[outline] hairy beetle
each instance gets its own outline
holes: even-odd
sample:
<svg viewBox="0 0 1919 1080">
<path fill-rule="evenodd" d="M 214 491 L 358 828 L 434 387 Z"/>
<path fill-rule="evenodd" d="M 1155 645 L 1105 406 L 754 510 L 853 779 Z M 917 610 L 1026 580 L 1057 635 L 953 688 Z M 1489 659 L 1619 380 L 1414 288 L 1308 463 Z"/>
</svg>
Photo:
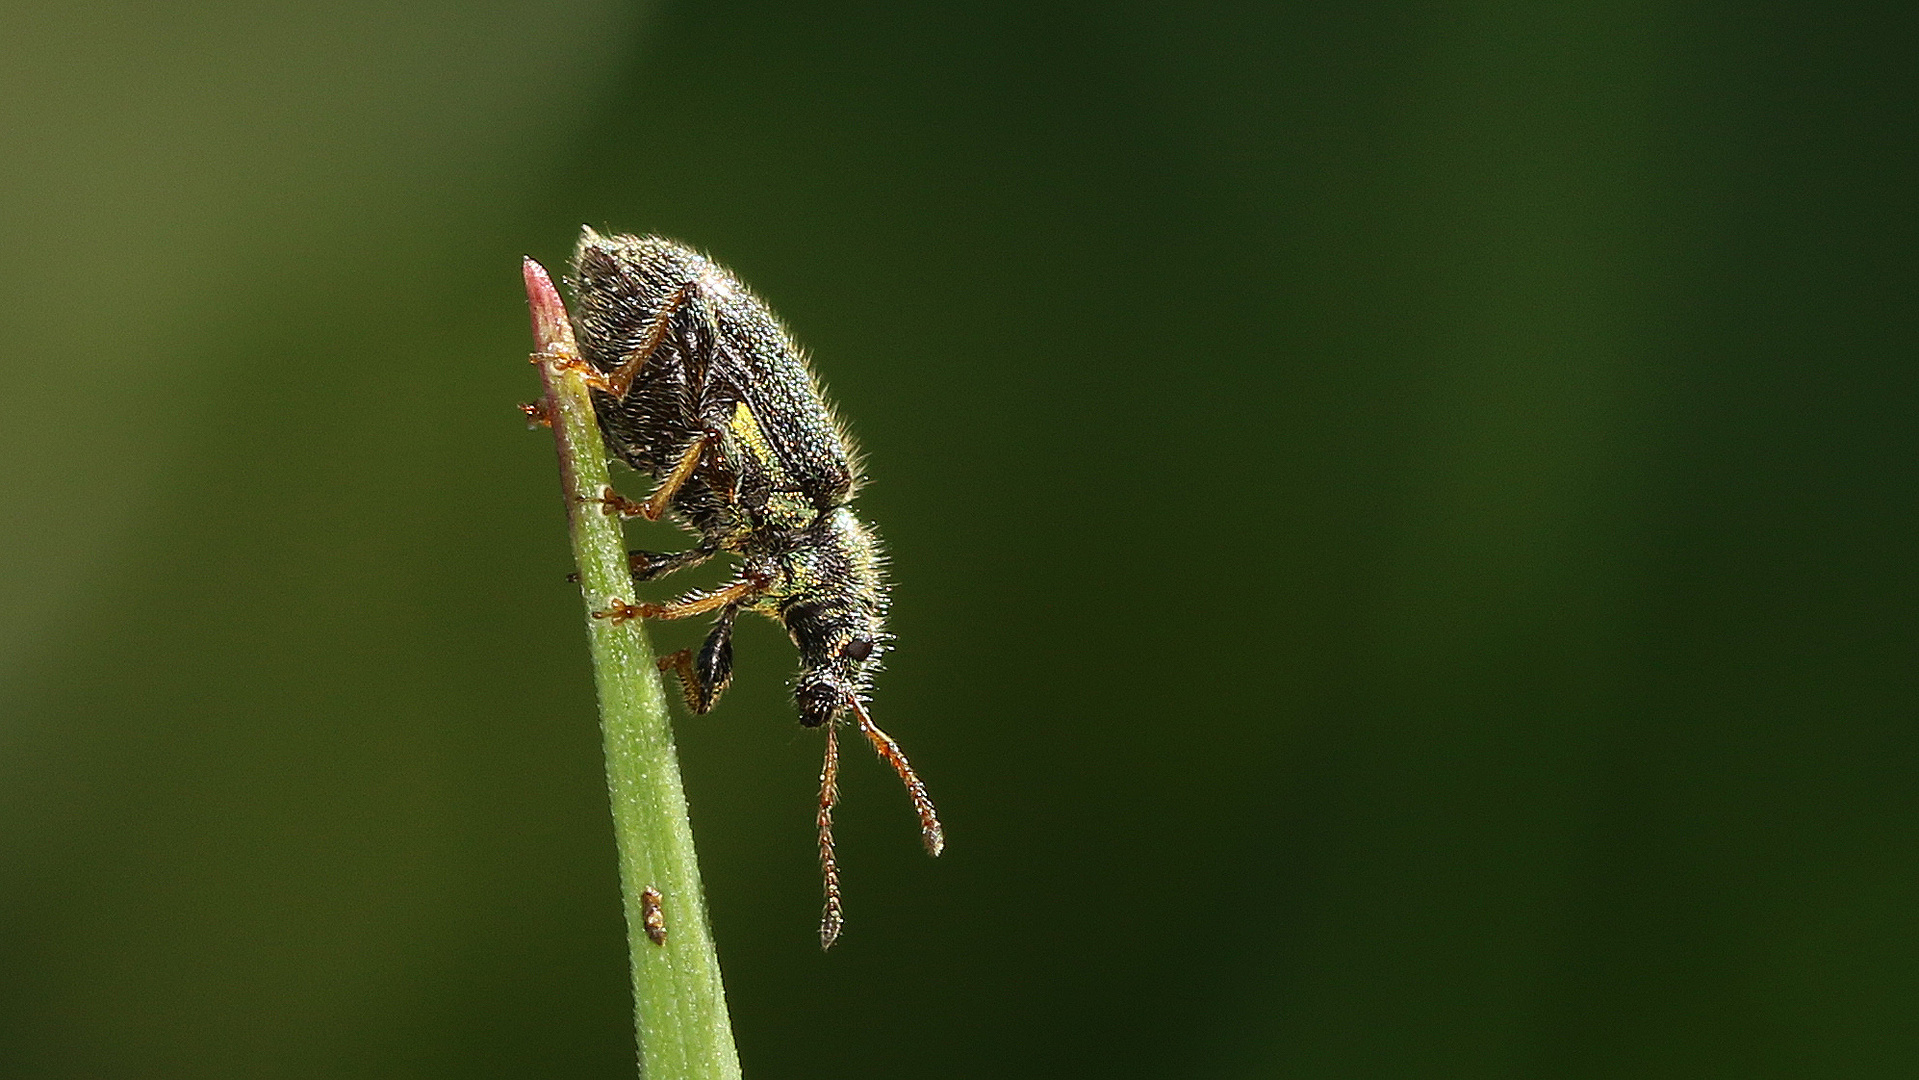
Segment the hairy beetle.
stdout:
<svg viewBox="0 0 1919 1080">
<path fill-rule="evenodd" d="M 826 729 L 817 820 L 825 897 L 819 940 L 828 949 L 839 936 L 843 915 L 831 822 L 838 795 L 838 726 L 848 715 L 912 795 L 927 852 L 937 856 L 944 847 L 942 827 L 924 786 L 895 741 L 871 720 L 864 699 L 891 638 L 885 631 L 888 592 L 878 538 L 849 508 L 861 481 L 857 453 L 824 399 L 803 354 L 765 304 L 729 272 L 682 244 L 658 237 L 605 236 L 585 227 L 575 252 L 571 281 L 577 300 L 574 324 L 598 419 L 611 453 L 658 484 L 646 499 L 636 504 L 608 490 L 602 498 L 608 513 L 674 521 L 699 535 L 698 544 L 682 552 L 633 551 L 629 563 L 636 581 L 652 581 L 727 552 L 740 560 L 731 583 L 664 603 L 617 604 L 595 617 L 677 619 L 711 613 L 715 622 L 701 647 L 663 657 L 659 667 L 676 671 L 688 706 L 696 714 L 710 710 L 731 681 L 732 630 L 739 611 L 757 612 L 783 624 L 801 656 L 794 692 L 801 725 Z"/>
</svg>

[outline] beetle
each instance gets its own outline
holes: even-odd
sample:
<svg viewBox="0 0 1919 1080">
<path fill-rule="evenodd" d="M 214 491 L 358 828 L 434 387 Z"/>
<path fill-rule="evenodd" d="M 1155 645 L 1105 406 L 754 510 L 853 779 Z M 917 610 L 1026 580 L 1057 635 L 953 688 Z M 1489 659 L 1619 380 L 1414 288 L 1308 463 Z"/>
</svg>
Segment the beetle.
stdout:
<svg viewBox="0 0 1919 1080">
<path fill-rule="evenodd" d="M 745 610 L 781 623 L 799 652 L 800 666 L 793 690 L 801 725 L 826 731 L 816 823 L 825 897 L 820 930 L 821 948 L 831 948 L 844 923 L 832 825 L 838 794 L 839 726 L 849 717 L 911 794 L 926 850 L 937 857 L 945 846 L 942 826 L 924 785 L 895 740 L 873 722 L 865 705 L 871 682 L 892 639 L 885 629 L 889 592 L 879 538 L 850 508 L 862 479 L 858 452 L 828 404 L 802 351 L 764 302 L 728 271 L 682 243 L 656 236 L 603 235 L 585 226 L 576 248 L 569 280 L 577 300 L 573 322 L 599 424 L 611 454 L 657 483 L 650 496 L 635 504 L 609 489 L 599 499 L 609 514 L 675 522 L 699 536 L 695 546 L 679 552 L 632 551 L 628 561 L 635 582 L 651 582 L 726 553 L 739 559 L 730 583 L 663 603 L 615 604 L 593 615 L 615 621 L 715 616 L 698 652 L 684 649 L 660 659 L 659 668 L 676 672 L 687 705 L 696 715 L 710 711 L 732 680 L 734 619 Z"/>
</svg>

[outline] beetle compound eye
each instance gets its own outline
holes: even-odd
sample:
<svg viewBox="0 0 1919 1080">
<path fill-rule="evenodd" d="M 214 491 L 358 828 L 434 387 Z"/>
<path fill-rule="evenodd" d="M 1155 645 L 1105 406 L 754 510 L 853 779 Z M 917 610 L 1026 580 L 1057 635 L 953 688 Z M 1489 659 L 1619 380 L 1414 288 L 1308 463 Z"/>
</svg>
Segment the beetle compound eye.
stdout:
<svg viewBox="0 0 1919 1080">
<path fill-rule="evenodd" d="M 874 650 L 875 642 L 869 639 L 861 638 L 855 638 L 845 644 L 841 650 L 841 654 L 844 658 L 858 662 L 867 660 Z"/>
</svg>

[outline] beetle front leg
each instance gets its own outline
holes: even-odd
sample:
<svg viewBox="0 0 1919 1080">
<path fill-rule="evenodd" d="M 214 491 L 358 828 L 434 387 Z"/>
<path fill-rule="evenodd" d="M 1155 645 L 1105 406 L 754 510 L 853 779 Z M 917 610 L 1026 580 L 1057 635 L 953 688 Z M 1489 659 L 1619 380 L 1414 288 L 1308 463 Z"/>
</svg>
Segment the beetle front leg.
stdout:
<svg viewBox="0 0 1919 1080">
<path fill-rule="evenodd" d="M 730 683 L 733 667 L 733 654 L 731 634 L 738 607 L 729 606 L 722 609 L 719 616 L 696 657 L 691 650 L 683 649 L 659 659 L 657 665 L 661 671 L 673 670 L 677 673 L 688 708 L 695 714 L 704 714 L 710 710 Z"/>
</svg>

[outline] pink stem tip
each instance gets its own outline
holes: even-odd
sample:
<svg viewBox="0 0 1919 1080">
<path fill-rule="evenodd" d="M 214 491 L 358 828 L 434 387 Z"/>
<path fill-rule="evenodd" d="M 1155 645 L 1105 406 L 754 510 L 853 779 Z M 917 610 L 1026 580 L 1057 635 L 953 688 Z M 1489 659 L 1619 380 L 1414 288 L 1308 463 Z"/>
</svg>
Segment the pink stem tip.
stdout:
<svg viewBox="0 0 1919 1080">
<path fill-rule="evenodd" d="M 575 349 L 572 331 L 564 303 L 544 267 L 530 256 L 523 259 L 523 273 L 532 321 L 532 328 L 537 349 L 542 353 L 573 355 Z"/>
</svg>

